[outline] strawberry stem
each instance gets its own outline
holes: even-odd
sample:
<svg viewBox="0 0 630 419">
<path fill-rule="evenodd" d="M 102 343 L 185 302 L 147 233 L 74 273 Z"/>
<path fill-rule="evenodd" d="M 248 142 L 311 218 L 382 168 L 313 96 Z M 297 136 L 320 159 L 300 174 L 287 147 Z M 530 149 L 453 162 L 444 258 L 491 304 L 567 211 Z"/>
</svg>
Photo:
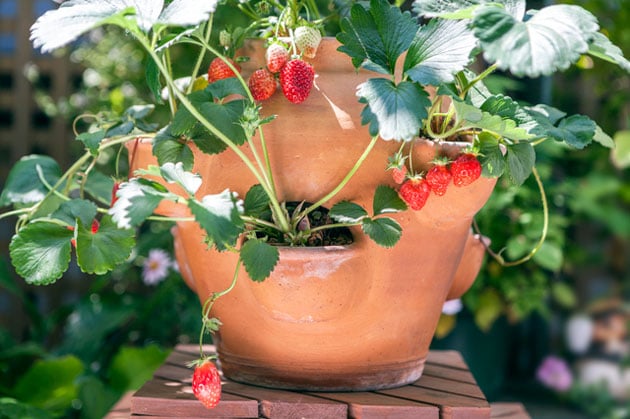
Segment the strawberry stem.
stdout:
<svg viewBox="0 0 630 419">
<path fill-rule="evenodd" d="M 332 198 L 341 191 L 358 170 L 375 145 L 379 137 L 376 134 L 372 139 L 354 165 L 338 185 L 332 190 L 318 201 L 307 208 L 296 218 L 300 220 Z"/>
<path fill-rule="evenodd" d="M 536 245 L 532 248 L 528 254 L 517 260 L 513 261 L 507 261 L 502 257 L 500 253 L 496 253 L 490 249 L 488 245 L 483 240 L 482 242 L 487 251 L 501 266 L 508 267 L 516 266 L 524 263 L 528 261 L 539 251 L 546 239 L 548 231 L 549 219 L 549 212 L 548 203 L 545 192 L 544 187 L 537 169 L 533 166 L 532 173 L 535 179 L 540 193 L 543 210 L 543 225 L 540 237 Z M 480 234 L 478 226 L 475 220 L 473 223 L 476 232 Z"/>
<path fill-rule="evenodd" d="M 239 257 L 233 276 L 231 284 L 225 290 L 211 294 L 209 298 L 205 302 L 202 309 L 202 325 L 199 338 L 200 360 L 205 358 L 203 350 L 203 340 L 205 332 L 208 330 L 208 317 L 213 306 L 217 299 L 227 294 L 234 289 L 236 284 L 242 260 Z"/>
</svg>

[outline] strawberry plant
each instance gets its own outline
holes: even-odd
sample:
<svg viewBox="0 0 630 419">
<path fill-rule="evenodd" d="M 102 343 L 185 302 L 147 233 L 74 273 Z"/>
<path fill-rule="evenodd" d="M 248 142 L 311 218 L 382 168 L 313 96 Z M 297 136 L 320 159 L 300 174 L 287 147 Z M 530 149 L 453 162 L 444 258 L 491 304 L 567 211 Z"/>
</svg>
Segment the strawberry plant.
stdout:
<svg viewBox="0 0 630 419">
<path fill-rule="evenodd" d="M 613 142 L 594 121 L 583 115 L 570 115 L 546 105 L 524 105 L 505 95 L 493 94 L 484 83 L 493 72 L 504 71 L 519 77 L 536 77 L 564 70 L 586 53 L 630 70 L 630 63 L 601 32 L 594 16 L 578 6 L 558 5 L 527 11 L 524 0 L 479 1 L 459 0 L 446 1 L 414 0 L 411 13 L 382 0 L 356 3 L 340 21 L 339 50 L 349 56 L 354 66 L 375 74 L 357 87 L 356 95 L 363 108 L 361 119 L 370 136 L 365 152 L 350 163 L 347 174 L 317 202 L 283 202 L 279 196 L 264 133 L 267 125 L 283 115 L 263 117 L 260 111 L 279 85 L 288 102 L 300 107 L 316 87 L 316 68 L 308 61 L 317 55 L 325 22 L 312 2 L 260 3 L 175 0 L 169 2 L 150 0 L 69 0 L 35 21 L 31 34 L 34 46 L 45 53 L 69 45 L 88 30 L 105 25 L 117 26 L 137 41 L 147 55 L 146 80 L 156 103 L 132 107 L 120 115 L 83 115 L 92 128 L 75 136 L 85 146 L 85 153 L 64 172 L 52 158 L 38 155 L 24 157 L 13 167 L 0 197 L 0 205 L 13 207 L 0 217 L 17 216 L 16 231 L 9 248 L 14 269 L 30 284 L 53 284 L 68 269 L 73 251 L 81 271 L 91 274 L 104 274 L 130 259 L 140 225 L 147 220 L 196 222 L 206 236 L 205 243 L 219 251 L 238 253 L 237 271 L 242 264 L 252 281 L 263 281 L 273 273 L 279 259 L 278 245 L 302 246 L 321 242 L 323 231 L 341 227 L 355 227 L 386 249 L 395 245 L 404 232 L 392 214 L 408 210 L 422 211 L 428 199 L 440 199 L 452 189 L 466 188 L 481 177 L 503 177 L 520 186 L 533 174 L 540 191 L 545 217 L 539 242 L 521 260 L 530 259 L 542 245 L 548 229 L 545 193 L 536 166 L 536 146 L 552 140 L 580 150 L 594 141 L 609 147 Z M 374 189 L 372 214 L 354 202 L 340 200 L 328 210 L 319 207 L 339 195 L 379 141 L 395 141 L 399 150 L 383 163 L 383 170 L 391 169 L 396 186 L 382 185 Z M 242 197 L 230 188 L 215 194 L 201 195 L 202 175 L 193 171 L 197 153 L 216 155 L 228 150 L 244 163 L 256 183 Z M 438 143 L 466 142 L 466 150 L 448 162 L 438 162 L 424 174 L 412 157 L 415 143 L 419 137 Z M 151 139 L 157 164 L 132 174 L 125 182 L 119 160 L 126 144 L 131 163 L 140 139 Z M 247 37 L 267 38 L 266 65 L 245 78 L 240 65 L 248 58 L 236 54 Z M 247 28 L 215 28 L 217 8 L 235 8 L 252 21 Z M 215 294 L 204 304 L 202 333 L 219 329 L 219 319 L 207 319 L 215 300 L 234 289 L 236 274 L 228 288 Z M 213 379 L 209 389 L 203 381 L 195 392 L 211 407 L 219 401 L 215 370 L 203 373 Z M 182 46 L 195 51 L 185 74 L 174 74 L 173 63 Z M 164 201 L 185 209 L 181 215 L 167 217 L 153 214 Z M 99 164 L 107 157 L 116 160 L 115 182 L 98 171 Z M 156 106 L 168 108 L 169 119 L 156 122 L 150 119 Z M 480 54 L 488 65 L 475 73 L 473 59 Z M 493 254 L 502 264 L 510 265 L 500 254 Z"/>
</svg>

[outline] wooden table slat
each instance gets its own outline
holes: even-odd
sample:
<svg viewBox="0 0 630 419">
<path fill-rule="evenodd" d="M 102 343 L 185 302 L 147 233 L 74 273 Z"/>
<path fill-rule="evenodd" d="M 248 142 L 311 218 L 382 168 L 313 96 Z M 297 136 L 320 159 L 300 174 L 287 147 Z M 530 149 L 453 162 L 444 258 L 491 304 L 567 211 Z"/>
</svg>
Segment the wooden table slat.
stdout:
<svg viewBox="0 0 630 419">
<path fill-rule="evenodd" d="M 260 407 L 260 412 L 264 418 L 285 419 L 292 419 L 298 417 L 306 419 L 335 418 L 345 418 L 348 416 L 347 405 L 329 400 L 312 396 L 302 392 L 270 389 L 227 381 L 223 386 L 223 393 L 236 395 L 258 400 Z"/>
<path fill-rule="evenodd" d="M 175 381 L 155 378 L 148 382 L 133 395 L 131 402 L 131 410 L 133 414 L 163 416 L 167 414 L 172 417 L 224 418 L 259 418 L 258 401 L 226 393 L 222 395 L 220 403 L 214 409 L 207 409 L 193 396 L 191 385 Z"/>
<path fill-rule="evenodd" d="M 348 392 L 346 393 L 312 393 L 324 398 L 343 403 L 348 405 L 348 417 L 354 419 L 377 419 L 381 418 L 396 419 L 405 419 L 409 418 L 420 419 L 439 419 L 439 407 L 418 402 L 414 402 L 371 392 Z"/>
<path fill-rule="evenodd" d="M 423 377 L 430 376 L 434 377 L 447 378 L 456 381 L 468 383 L 475 385 L 477 385 L 477 383 L 471 372 L 467 370 L 462 370 L 440 365 L 435 364 L 427 363 L 423 372 Z"/>
<path fill-rule="evenodd" d="M 486 401 L 485 396 L 478 386 L 474 384 L 456 381 L 439 377 L 429 376 L 423 376 L 411 385 L 415 386 L 430 389 L 443 391 L 449 393 L 456 394 L 479 399 Z"/>
<path fill-rule="evenodd" d="M 402 387 L 372 392 L 303 392 L 272 389 L 242 384 L 224 379 L 222 401 L 213 409 L 207 410 L 195 399 L 190 386 L 192 370 L 185 365 L 199 356 L 199 347 L 195 345 L 178 345 L 169 355 L 163 365 L 155 371 L 154 378 L 145 384 L 131 399 L 131 417 L 146 418 L 186 417 L 192 418 L 229 417 L 282 419 L 305 418 L 402 419 L 410 418 L 425 419 L 491 419 L 491 409 L 460 354 L 455 351 L 431 351 L 428 357 L 424 375 L 415 383 Z M 496 419 L 513 419 L 507 406 L 495 409 L 492 413 Z M 209 345 L 203 348 L 206 354 L 212 353 L 215 348 Z"/>
</svg>

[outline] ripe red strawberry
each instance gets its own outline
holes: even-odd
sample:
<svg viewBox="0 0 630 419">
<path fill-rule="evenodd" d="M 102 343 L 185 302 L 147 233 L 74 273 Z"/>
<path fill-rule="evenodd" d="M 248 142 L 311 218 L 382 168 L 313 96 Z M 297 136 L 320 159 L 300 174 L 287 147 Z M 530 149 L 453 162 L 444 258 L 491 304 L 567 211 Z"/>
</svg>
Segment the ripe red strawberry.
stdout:
<svg viewBox="0 0 630 419">
<path fill-rule="evenodd" d="M 274 75 L 266 69 L 261 68 L 253 72 L 248 81 L 248 85 L 254 99 L 258 101 L 268 100 L 276 91 L 276 81 Z"/>
<path fill-rule="evenodd" d="M 313 27 L 307 26 L 300 26 L 295 30 L 294 35 L 294 41 L 296 46 L 302 53 L 305 57 L 310 58 L 314 58 L 322 38 L 320 31 Z"/>
<path fill-rule="evenodd" d="M 480 163 L 474 154 L 467 153 L 460 155 L 453 163 L 452 161 L 450 169 L 453 179 L 454 185 L 459 187 L 469 185 L 480 177 L 482 169 Z"/>
<path fill-rule="evenodd" d="M 400 188 L 399 194 L 411 209 L 416 210 L 420 210 L 425 204 L 431 192 L 431 188 L 425 179 L 421 178 L 411 178 L 404 182 Z"/>
<path fill-rule="evenodd" d="M 98 220 L 94 219 L 92 222 L 91 227 L 91 232 L 92 234 L 96 234 L 98 231 L 100 227 L 100 224 Z"/>
<path fill-rule="evenodd" d="M 442 196 L 446 193 L 448 185 L 451 183 L 452 176 L 449 170 L 445 165 L 440 163 L 436 163 L 427 173 L 425 177 L 430 186 L 432 191 L 438 196 Z"/>
<path fill-rule="evenodd" d="M 215 407 L 219 402 L 221 395 L 221 380 L 217 368 L 213 362 L 207 360 L 195 368 L 192 379 L 192 388 L 194 396 L 208 409 Z"/>
<path fill-rule="evenodd" d="M 280 82 L 283 93 L 288 100 L 293 103 L 298 104 L 307 99 L 313 85 L 314 75 L 314 70 L 311 65 L 299 59 L 295 59 L 288 62 L 280 71 Z"/>
<path fill-rule="evenodd" d="M 211 83 L 223 79 L 236 76 L 235 72 L 220 58 L 216 56 L 211 63 L 208 70 L 208 82 Z M 227 57 L 227 59 L 240 73 L 240 66 L 231 59 Z"/>
<path fill-rule="evenodd" d="M 272 43 L 267 49 L 265 54 L 266 64 L 268 69 L 273 73 L 278 73 L 282 68 L 289 60 L 289 52 L 283 45 L 276 43 Z"/>
</svg>

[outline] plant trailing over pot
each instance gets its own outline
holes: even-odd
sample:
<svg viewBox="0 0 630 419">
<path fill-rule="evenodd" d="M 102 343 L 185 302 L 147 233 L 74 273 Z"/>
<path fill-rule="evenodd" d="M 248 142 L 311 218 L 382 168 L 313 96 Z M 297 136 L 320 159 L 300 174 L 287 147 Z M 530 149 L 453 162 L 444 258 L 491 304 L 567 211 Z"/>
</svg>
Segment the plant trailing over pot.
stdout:
<svg viewBox="0 0 630 419">
<path fill-rule="evenodd" d="M 609 147 L 613 142 L 589 117 L 569 115 L 545 105 L 525 106 L 506 96 L 491 94 L 483 80 L 497 69 L 528 77 L 552 74 L 567 67 L 587 53 L 615 63 L 630 71 L 630 64 L 601 32 L 594 16 L 577 6 L 556 5 L 526 13 L 524 1 L 414 1 L 412 14 L 381 0 L 354 5 L 342 20 L 333 49 L 320 42 L 324 20 L 313 2 L 218 4 L 214 1 L 176 0 L 168 2 L 141 0 L 70 0 L 42 16 L 32 27 L 32 42 L 45 53 L 67 45 L 95 26 L 119 25 L 145 49 L 147 80 L 157 104 L 130 108 L 123 115 L 101 114 L 82 117 L 94 122 L 88 131 L 76 134 L 87 151 L 64 173 L 54 161 L 44 156 L 26 156 L 13 167 L 0 198 L 0 205 L 14 207 L 3 215 L 19 217 L 9 251 L 17 272 L 32 284 L 50 284 L 64 275 L 74 250 L 80 269 L 89 274 L 103 274 L 130 257 L 137 227 L 148 218 L 177 222 L 176 241 L 184 277 L 204 300 L 204 332 L 219 330 L 220 320 L 210 316 L 219 297 L 239 292 L 237 282 L 241 265 L 254 282 L 265 281 L 291 253 L 282 249 L 312 245 L 334 246 L 331 252 L 318 254 L 326 269 L 343 265 L 349 256 L 339 249 L 353 241 L 362 249 L 362 233 L 384 248 L 395 248 L 398 241 L 420 248 L 414 240 L 453 225 L 459 239 L 449 255 L 454 261 L 445 271 L 436 270 L 429 278 L 445 279 L 438 298 L 446 298 L 459 261 L 465 258 L 471 218 L 478 206 L 470 205 L 458 221 L 456 197 L 480 195 L 482 205 L 497 177 L 505 175 L 518 185 L 534 173 L 546 208 L 542 183 L 535 169 L 535 145 L 552 139 L 580 149 L 595 140 Z M 306 136 L 277 147 L 274 128 L 294 114 L 303 119 L 307 111 L 316 118 L 331 108 L 341 128 L 363 135 L 352 144 L 339 142 L 339 150 L 312 143 L 310 152 L 297 151 Z M 336 62 L 337 47 L 361 74 L 348 88 L 365 128 L 357 128 L 335 100 L 335 86 L 327 85 L 327 74 L 317 66 L 320 59 Z M 224 253 L 236 269 L 224 290 L 197 285 L 199 276 L 188 267 L 189 260 L 206 258 L 205 247 Z M 325 182 L 310 179 L 309 167 L 321 171 L 330 162 L 316 153 L 341 154 L 341 148 L 354 152 L 345 158 L 344 172 Z M 131 167 L 138 168 L 129 178 L 119 173 L 112 182 L 97 171 L 104 157 L 119 159 L 126 144 Z M 252 20 L 249 27 L 230 30 L 213 25 L 222 8 L 237 8 Z M 387 386 L 411 381 L 421 374 L 424 354 L 405 355 L 414 372 L 400 372 Z M 195 51 L 194 56 L 176 58 L 190 63 L 187 74 L 173 74 L 173 61 L 182 44 Z M 148 121 L 155 105 L 169 107 L 170 119 L 153 124 Z M 309 314 L 291 322 L 313 334 L 318 321 Z M 288 180 L 280 175 L 288 170 L 289 158 L 298 161 L 304 173 Z M 177 238 L 187 232 L 198 238 L 203 234 L 203 250 Z M 224 372 L 229 370 L 230 333 L 218 334 L 225 347 Z M 470 65 L 479 52 L 490 65 L 475 73 Z M 148 143 L 152 148 L 155 165 L 139 164 Z M 411 287 L 420 293 L 424 278 L 414 285 L 401 281 L 399 293 Z M 365 165 L 378 161 L 386 179 Z M 382 314 L 382 329 L 397 322 Z M 214 382 L 202 351 L 200 363 Z M 206 405 L 214 405 L 218 399 L 212 391 Z M 321 127 L 308 125 L 314 139 Z M 435 326 L 440 311 L 427 316 Z M 247 40 L 248 36 L 266 38 L 266 43 Z M 250 373 L 229 373 L 247 381 Z M 236 164 L 246 169 L 246 174 L 235 173 Z M 432 162 L 421 162 L 421 155 L 428 154 Z M 356 197 L 347 192 L 355 182 Z M 426 212 L 432 221 L 415 217 Z M 273 115 L 282 103 L 291 105 Z M 319 157 L 309 163 L 309 153 Z"/>
</svg>

